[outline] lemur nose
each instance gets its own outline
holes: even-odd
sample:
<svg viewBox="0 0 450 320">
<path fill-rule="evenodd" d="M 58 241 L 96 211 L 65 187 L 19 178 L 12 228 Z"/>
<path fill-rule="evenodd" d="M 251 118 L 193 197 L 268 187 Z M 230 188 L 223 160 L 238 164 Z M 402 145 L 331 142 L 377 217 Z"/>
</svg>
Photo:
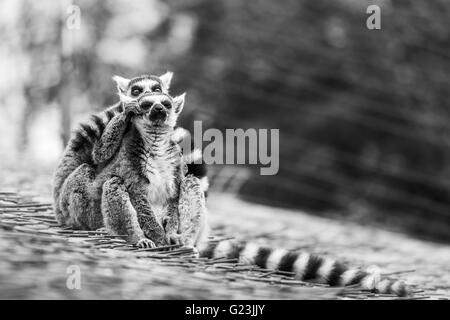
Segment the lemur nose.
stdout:
<svg viewBox="0 0 450 320">
<path fill-rule="evenodd" d="M 161 104 L 157 103 L 158 104 L 155 104 L 153 108 L 154 108 L 155 111 L 163 111 L 163 106 Z"/>
</svg>

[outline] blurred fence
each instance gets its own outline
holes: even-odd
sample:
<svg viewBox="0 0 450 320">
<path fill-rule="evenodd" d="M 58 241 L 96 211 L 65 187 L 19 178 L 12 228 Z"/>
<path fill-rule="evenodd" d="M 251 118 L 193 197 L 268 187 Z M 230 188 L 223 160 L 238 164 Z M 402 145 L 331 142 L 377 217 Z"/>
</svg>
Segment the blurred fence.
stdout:
<svg viewBox="0 0 450 320">
<path fill-rule="evenodd" d="M 20 80 L 26 108 L 22 123 L 28 123 L 30 114 L 55 103 L 58 110 L 70 103 L 70 123 L 75 123 L 80 115 L 113 102 L 111 75 L 117 73 L 128 76 L 149 72 L 156 73 L 171 69 L 175 72 L 173 92 L 188 91 L 188 103 L 181 123 L 190 129 L 193 119 L 204 120 L 204 127 L 229 128 L 280 128 L 280 172 L 275 176 L 260 176 L 254 166 L 242 171 L 216 165 L 213 169 L 214 180 L 220 190 L 231 190 L 255 201 L 303 208 L 309 211 L 343 216 L 360 221 L 387 223 L 415 234 L 450 241 L 450 172 L 448 87 L 450 82 L 450 30 L 448 26 L 450 3 L 444 0 L 429 2 L 406 0 L 387 1 L 325 0 L 250 1 L 236 0 L 206 1 L 202 0 L 138 1 L 128 6 L 126 1 L 72 2 L 81 7 L 82 19 L 81 29 L 73 39 L 75 44 L 71 55 L 61 60 L 61 20 L 65 17 L 56 1 L 47 0 L 46 6 L 53 9 L 54 15 L 45 19 L 31 1 L 23 1 L 15 23 L 23 28 L 21 34 L 27 35 L 33 30 L 34 36 L 8 42 L 14 48 L 19 48 L 31 67 Z M 366 25 L 366 7 L 372 4 L 381 6 L 381 30 L 367 30 Z M 42 33 L 35 25 L 52 24 L 54 28 Z M 19 135 L 26 141 L 28 124 Z M 238 172 L 239 183 L 231 183 Z M 68 131 L 67 124 L 59 127 Z M 10 29 L 4 25 L 3 34 Z"/>
</svg>

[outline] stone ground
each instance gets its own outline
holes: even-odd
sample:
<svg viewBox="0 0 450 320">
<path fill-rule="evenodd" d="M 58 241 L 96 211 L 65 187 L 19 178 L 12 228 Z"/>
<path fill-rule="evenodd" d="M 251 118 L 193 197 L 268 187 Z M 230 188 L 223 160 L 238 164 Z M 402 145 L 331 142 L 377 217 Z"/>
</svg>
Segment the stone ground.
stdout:
<svg viewBox="0 0 450 320">
<path fill-rule="evenodd" d="M 229 265 L 225 262 L 221 265 L 192 259 L 188 267 L 185 261 L 153 258 L 144 252 L 134 253 L 91 246 L 89 242 L 72 238 L 34 236 L 18 228 L 12 229 L 6 224 L 0 230 L 0 298 L 10 298 L 87 299 L 91 298 L 160 299 L 176 298 L 213 299 L 353 299 L 393 299 L 393 296 L 361 295 L 320 286 L 310 286 L 274 275 Z M 371 227 L 313 216 L 297 210 L 288 210 L 245 202 L 232 195 L 212 193 L 208 199 L 211 225 L 215 236 L 235 237 L 290 249 L 299 248 L 344 259 L 354 264 L 366 266 L 377 264 L 387 273 L 402 272 L 394 275 L 406 280 L 416 288 L 418 299 L 450 299 L 450 246 L 417 240 L 405 235 Z M 50 202 L 51 167 L 34 168 L 18 163 L 0 165 L 0 191 L 17 191 L 25 195 L 37 195 L 36 201 Z M 67 268 L 72 265 L 79 266 L 82 275 L 81 290 L 68 290 L 67 285 Z M 9 219 L 5 212 L 0 211 L 0 218 Z M 51 211 L 42 213 L 51 216 Z"/>
</svg>

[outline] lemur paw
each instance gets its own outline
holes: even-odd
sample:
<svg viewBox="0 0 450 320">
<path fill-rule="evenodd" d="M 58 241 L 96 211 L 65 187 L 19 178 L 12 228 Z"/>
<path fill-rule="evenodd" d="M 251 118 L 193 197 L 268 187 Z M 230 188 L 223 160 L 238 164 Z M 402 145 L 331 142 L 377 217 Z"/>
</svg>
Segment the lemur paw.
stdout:
<svg viewBox="0 0 450 320">
<path fill-rule="evenodd" d="M 183 244 L 181 240 L 181 235 L 176 233 L 170 233 L 168 234 L 167 235 L 168 241 L 170 245 L 181 245 Z"/>
<path fill-rule="evenodd" d="M 166 246 L 170 244 L 169 239 L 166 237 L 160 237 L 162 238 L 158 238 L 158 240 L 154 240 L 157 247 L 164 246 Z"/>
<path fill-rule="evenodd" d="M 96 232 L 103 233 L 107 232 L 107 229 L 104 227 L 100 227 L 102 228 L 99 228 L 95 230 Z"/>
<path fill-rule="evenodd" d="M 130 102 L 126 104 L 125 103 L 124 109 L 126 114 L 131 116 L 132 115 L 138 115 L 142 114 L 142 111 L 138 103 L 136 102 Z"/>
<path fill-rule="evenodd" d="M 142 248 L 155 248 L 156 246 L 154 242 L 149 239 L 145 238 L 141 239 L 136 243 L 136 245 L 137 247 Z"/>
<path fill-rule="evenodd" d="M 194 258 L 199 258 L 200 256 L 200 254 L 197 248 L 189 246 L 186 247 L 188 248 L 192 248 L 192 252 L 193 250 L 192 254 Z"/>
</svg>

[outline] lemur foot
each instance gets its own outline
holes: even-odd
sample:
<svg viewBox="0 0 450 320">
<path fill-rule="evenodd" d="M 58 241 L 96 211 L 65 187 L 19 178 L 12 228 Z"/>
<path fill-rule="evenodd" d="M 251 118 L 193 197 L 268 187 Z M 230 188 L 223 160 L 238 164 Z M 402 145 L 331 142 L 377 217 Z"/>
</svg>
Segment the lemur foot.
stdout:
<svg viewBox="0 0 450 320">
<path fill-rule="evenodd" d="M 142 248 L 155 248 L 156 246 L 154 242 L 149 239 L 145 238 L 141 239 L 136 243 L 136 245 L 137 247 Z"/>
<path fill-rule="evenodd" d="M 181 245 L 183 244 L 181 240 L 181 235 L 176 233 L 170 233 L 166 235 L 168 236 L 167 237 L 170 245 Z"/>
<path fill-rule="evenodd" d="M 169 240 L 167 236 L 164 232 L 164 230 L 162 230 L 162 232 L 153 231 L 151 232 L 146 232 L 144 231 L 145 236 L 149 239 L 153 239 L 152 240 L 156 247 L 166 246 L 170 244 Z"/>
<path fill-rule="evenodd" d="M 185 248 L 190 249 L 192 249 L 192 254 L 193 258 L 199 258 L 200 256 L 198 249 L 192 246 L 185 246 Z"/>
</svg>

